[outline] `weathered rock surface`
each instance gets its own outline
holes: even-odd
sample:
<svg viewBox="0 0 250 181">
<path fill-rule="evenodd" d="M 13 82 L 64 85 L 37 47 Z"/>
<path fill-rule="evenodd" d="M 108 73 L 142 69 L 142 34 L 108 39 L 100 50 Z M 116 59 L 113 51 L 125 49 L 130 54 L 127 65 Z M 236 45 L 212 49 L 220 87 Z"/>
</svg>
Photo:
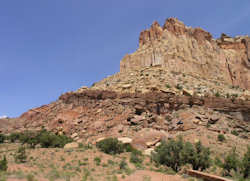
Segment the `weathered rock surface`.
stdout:
<svg viewBox="0 0 250 181">
<path fill-rule="evenodd" d="M 198 75 L 203 78 L 210 79 L 215 77 L 222 82 L 250 90 L 250 50 L 249 45 L 250 40 L 248 36 L 231 38 L 224 34 L 220 39 L 216 40 L 213 39 L 211 34 L 200 28 L 191 28 L 186 26 L 181 22 L 174 18 L 168 18 L 162 28 L 157 21 L 153 23 L 150 29 L 144 31 L 140 34 L 139 43 L 139 47 L 134 53 L 127 55 L 121 60 L 120 67 L 120 72 L 126 72 L 144 67 L 149 67 L 159 65 L 170 71 L 180 72 L 182 73 Z"/>
<path fill-rule="evenodd" d="M 169 133 L 180 131 L 186 131 L 192 129 L 196 129 L 201 126 L 206 126 L 213 121 L 211 128 L 223 129 L 229 132 L 233 129 L 239 129 L 246 133 L 250 133 L 250 128 L 248 123 L 250 120 L 250 101 L 244 101 L 237 99 L 233 100 L 229 99 L 213 97 L 199 97 L 181 96 L 159 91 L 144 93 L 119 93 L 110 91 L 96 90 L 87 90 L 80 93 L 74 92 L 67 93 L 62 95 L 59 100 L 48 105 L 33 109 L 23 114 L 18 120 L 18 125 L 16 120 L 9 120 L 7 129 L 2 124 L 6 124 L 5 121 L 0 122 L 0 132 L 9 132 L 20 131 L 29 129 L 38 130 L 43 126 L 47 129 L 55 132 L 59 134 L 62 133 L 69 135 L 76 140 L 82 138 L 87 142 L 92 142 L 101 137 L 129 137 L 133 139 L 133 144 L 140 149 L 144 149 L 154 146 L 162 139 L 167 139 Z M 227 129 L 229 120 L 235 120 L 230 129 Z M 138 120 L 134 122 L 131 122 L 134 118 Z M 63 113 L 65 116 L 58 116 Z M 182 121 L 182 125 L 177 123 Z M 219 118 L 215 117 L 219 114 Z"/>
<path fill-rule="evenodd" d="M 71 142 L 73 143 L 69 143 L 64 146 L 64 149 L 69 149 L 78 148 L 79 146 L 80 145 L 76 142 Z"/>
<path fill-rule="evenodd" d="M 0 119 L 0 132 L 7 133 L 28 130 L 38 130 L 43 127 L 58 134 L 66 134 L 78 142 L 94 143 L 101 139 L 109 137 L 116 137 L 125 142 L 130 142 L 137 148 L 141 150 L 151 149 L 159 144 L 161 140 L 168 139 L 181 132 L 197 131 L 206 129 L 217 133 L 230 133 L 235 130 L 242 137 L 250 139 L 250 96 L 249 85 L 249 73 L 250 41 L 248 36 L 231 38 L 223 33 L 220 39 L 214 40 L 211 34 L 199 28 L 189 28 L 175 18 L 169 18 L 162 28 L 159 23 L 154 22 L 150 29 L 142 32 L 139 39 L 140 46 L 136 52 L 125 57 L 121 62 L 121 72 L 107 78 L 95 84 L 89 88 L 84 86 L 76 91 L 63 94 L 58 100 L 47 105 L 32 109 L 15 119 Z"/>
</svg>

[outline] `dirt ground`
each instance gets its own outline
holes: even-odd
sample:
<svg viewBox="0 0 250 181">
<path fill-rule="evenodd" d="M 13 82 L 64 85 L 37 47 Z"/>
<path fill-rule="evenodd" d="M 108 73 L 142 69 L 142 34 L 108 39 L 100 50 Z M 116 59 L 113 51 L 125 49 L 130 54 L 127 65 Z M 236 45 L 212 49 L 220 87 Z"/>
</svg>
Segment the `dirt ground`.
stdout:
<svg viewBox="0 0 250 181">
<path fill-rule="evenodd" d="M 6 155 L 8 163 L 8 168 L 7 173 L 0 173 L 0 181 L 4 180 L 11 181 L 30 181 L 34 180 L 39 181 L 50 181 L 54 180 L 63 181 L 88 181 L 138 181 L 177 181 L 191 180 L 195 181 L 195 178 L 188 177 L 185 175 L 176 175 L 169 169 L 162 170 L 156 167 L 150 160 L 150 156 L 143 156 L 143 163 L 138 166 L 130 162 L 130 157 L 131 153 L 124 153 L 116 155 L 109 155 L 99 151 L 94 145 L 86 146 L 88 145 L 83 144 L 78 148 L 71 149 L 57 148 L 36 148 L 34 149 L 26 148 L 27 161 L 24 163 L 15 163 L 14 156 L 16 151 L 20 145 L 19 143 L 5 143 L 0 145 L 0 158 Z M 225 134 L 225 141 L 222 142 L 218 141 L 218 132 L 210 131 L 206 128 L 196 128 L 198 129 L 181 132 L 177 132 L 174 137 L 181 135 L 184 140 L 194 143 L 194 142 L 201 141 L 203 145 L 210 148 L 212 158 L 216 156 L 222 159 L 234 146 L 238 154 L 242 156 L 245 152 L 250 141 L 231 134 Z M 221 170 L 212 166 L 205 172 L 217 175 L 221 175 Z M 120 170 L 120 163 L 124 160 L 128 166 Z"/>
<path fill-rule="evenodd" d="M 50 181 L 55 180 L 62 181 L 64 180 L 69 181 L 77 181 L 81 180 L 84 181 L 88 180 L 93 181 L 127 181 L 134 180 L 151 181 L 166 180 L 177 181 L 188 180 L 183 178 L 179 175 L 168 175 L 165 173 L 156 172 L 157 168 L 150 161 L 149 157 L 144 156 L 143 160 L 144 160 L 140 167 L 137 167 L 133 164 L 129 162 L 130 153 L 125 153 L 113 156 L 112 155 L 108 155 L 97 150 L 94 146 L 89 148 L 85 147 L 73 149 L 46 148 L 26 149 L 27 159 L 26 163 L 16 163 L 14 159 L 14 155 L 19 145 L 18 143 L 12 144 L 5 143 L 0 145 L 0 156 L 6 155 L 8 162 L 8 168 L 7 173 L 0 173 L 0 180 L 15 181 L 30 181 L 34 180 L 41 181 Z M 123 159 L 127 164 L 126 169 L 120 169 L 119 164 Z"/>
</svg>

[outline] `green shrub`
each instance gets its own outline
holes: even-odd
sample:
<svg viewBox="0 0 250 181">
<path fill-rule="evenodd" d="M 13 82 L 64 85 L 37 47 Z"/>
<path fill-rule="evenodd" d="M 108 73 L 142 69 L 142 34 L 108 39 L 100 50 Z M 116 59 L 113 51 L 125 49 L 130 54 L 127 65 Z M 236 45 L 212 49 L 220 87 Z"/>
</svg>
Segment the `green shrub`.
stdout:
<svg viewBox="0 0 250 181">
<path fill-rule="evenodd" d="M 118 140 L 117 138 L 107 138 L 103 140 L 102 140 L 98 142 L 97 142 L 96 146 L 103 152 L 105 153 L 114 155 L 115 154 L 119 154 L 123 152 L 124 152 L 125 148 L 123 144 L 119 141 Z"/>
<path fill-rule="evenodd" d="M 167 142 L 162 142 L 160 146 L 156 147 L 155 152 L 156 153 L 152 153 L 152 160 L 158 164 L 167 165 L 165 166 L 171 167 L 174 171 L 178 172 L 180 168 L 184 163 L 183 160 L 183 155 L 182 157 L 183 152 L 182 151 L 184 147 L 184 144 L 182 139 L 178 139 L 177 141 L 173 140 L 171 140 Z"/>
<path fill-rule="evenodd" d="M 209 148 L 203 147 L 201 143 L 201 142 L 196 143 L 194 146 L 189 142 L 184 143 L 182 139 L 180 138 L 177 140 L 171 140 L 167 142 L 162 142 L 162 144 L 155 149 L 155 153 L 152 154 L 152 160 L 159 164 L 165 165 L 172 168 L 175 172 L 178 172 L 182 166 L 187 164 L 191 164 L 194 170 L 203 170 L 210 167 L 210 152 Z"/>
<path fill-rule="evenodd" d="M 250 176 L 250 147 L 248 147 L 248 149 L 246 153 L 245 153 L 242 161 L 242 165 L 241 172 L 243 173 L 243 177 L 245 178 L 249 178 Z"/>
<path fill-rule="evenodd" d="M 167 87 L 165 88 L 170 88 L 172 87 L 168 84 L 164 85 Z"/>
<path fill-rule="evenodd" d="M 141 167 L 141 165 L 143 161 L 142 153 L 139 151 L 132 151 L 131 155 L 130 156 L 130 162 L 134 164 L 135 164 L 136 167 Z"/>
<path fill-rule="evenodd" d="M 127 164 L 125 160 L 124 159 L 119 163 L 119 167 L 122 171 L 122 169 L 126 169 L 128 165 Z"/>
<path fill-rule="evenodd" d="M 131 144 L 127 143 L 123 144 L 121 142 L 123 149 L 123 151 L 126 152 L 139 152 L 139 151 L 132 147 Z"/>
<path fill-rule="evenodd" d="M 94 160 L 95 164 L 99 166 L 101 162 L 101 158 L 99 157 L 95 157 Z"/>
<path fill-rule="evenodd" d="M 220 97 L 220 93 L 218 92 L 216 92 L 215 95 L 216 97 Z"/>
<path fill-rule="evenodd" d="M 4 143 L 5 139 L 6 139 L 5 135 L 1 134 L 0 135 L 0 143 Z"/>
<path fill-rule="evenodd" d="M 31 174 L 28 174 L 26 177 L 27 181 L 35 181 L 35 177 Z"/>
<path fill-rule="evenodd" d="M 27 159 L 26 151 L 25 147 L 21 146 L 21 148 L 20 146 L 14 156 L 15 162 L 18 163 L 25 163 Z"/>
<path fill-rule="evenodd" d="M 31 131 L 25 131 L 21 133 L 13 133 L 7 138 L 12 142 L 14 142 L 18 140 L 23 144 L 28 144 L 31 148 L 35 148 L 35 146 L 39 144 L 44 148 L 54 148 L 58 147 L 61 148 L 65 146 L 65 144 L 72 142 L 72 139 L 64 135 L 57 135 L 44 129 L 42 130 L 37 132 Z"/>
<path fill-rule="evenodd" d="M 55 148 L 57 147 L 62 148 L 68 143 L 72 142 L 72 139 L 68 137 L 65 135 L 55 135 L 55 134 L 51 132 L 46 132 L 48 131 L 44 130 L 40 132 L 37 136 L 38 143 L 41 144 L 41 147 L 46 148 Z"/>
<path fill-rule="evenodd" d="M 222 166 L 224 173 L 225 176 L 232 176 L 231 174 L 231 170 L 235 170 L 233 171 L 237 172 L 240 165 L 240 161 L 238 159 L 239 157 L 236 152 L 236 149 L 235 148 L 231 150 L 229 154 L 225 157 L 224 162 L 223 161 Z"/>
<path fill-rule="evenodd" d="M 8 165 L 8 163 L 5 155 L 1 161 L 0 159 L 0 171 L 7 171 Z"/>
<path fill-rule="evenodd" d="M 37 133 L 35 132 L 30 131 L 26 131 L 24 132 L 19 134 L 19 139 L 22 144 L 26 144 L 30 145 L 31 148 L 35 148 L 35 147 L 39 142 L 39 138 L 38 140 Z"/>
<path fill-rule="evenodd" d="M 223 164 L 220 158 L 219 157 L 215 157 L 214 162 L 215 165 L 221 167 L 222 167 Z"/>
<path fill-rule="evenodd" d="M 237 98 L 238 96 L 238 94 L 232 94 L 233 97 Z"/>
<path fill-rule="evenodd" d="M 13 143 L 14 142 L 17 140 L 20 140 L 21 133 L 11 133 L 8 137 L 9 140 L 11 140 L 9 141 Z"/>
<path fill-rule="evenodd" d="M 225 136 L 223 134 L 219 134 L 217 137 L 218 141 L 222 142 L 226 140 Z"/>
<path fill-rule="evenodd" d="M 232 134 L 236 136 L 240 135 L 239 134 L 236 130 L 232 130 L 231 133 Z"/>
<path fill-rule="evenodd" d="M 187 143 L 183 151 L 188 153 L 186 157 L 187 159 L 186 161 L 192 165 L 194 171 L 195 170 L 201 170 L 201 171 L 205 170 L 205 169 L 210 167 L 210 152 L 209 148 L 202 146 L 201 142 L 199 142 L 194 145 L 194 150 L 192 150 L 191 146 L 189 146 L 190 148 L 187 147 L 188 144 Z"/>
<path fill-rule="evenodd" d="M 177 84 L 176 87 L 177 89 L 182 90 L 183 88 L 183 86 L 179 84 Z"/>
</svg>

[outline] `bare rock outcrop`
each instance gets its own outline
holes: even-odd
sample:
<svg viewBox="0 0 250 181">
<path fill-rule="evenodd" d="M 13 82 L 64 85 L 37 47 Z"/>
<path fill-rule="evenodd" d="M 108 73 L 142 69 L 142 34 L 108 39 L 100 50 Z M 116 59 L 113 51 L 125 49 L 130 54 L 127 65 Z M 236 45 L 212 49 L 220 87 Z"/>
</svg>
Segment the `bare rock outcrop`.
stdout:
<svg viewBox="0 0 250 181">
<path fill-rule="evenodd" d="M 106 137 L 110 136 L 119 137 L 126 137 L 135 136 L 137 141 L 133 141 L 137 145 L 141 145 L 145 147 L 154 145 L 163 138 L 160 131 L 170 132 L 185 131 L 209 124 L 211 119 L 216 120 L 213 124 L 218 130 L 221 123 L 221 129 L 226 130 L 223 120 L 231 119 L 238 120 L 239 125 L 245 125 L 237 128 L 249 131 L 250 127 L 245 124 L 250 121 L 250 101 L 233 100 L 213 97 L 201 97 L 179 96 L 169 93 L 165 93 L 157 91 L 145 93 L 120 93 L 108 91 L 96 90 L 86 90 L 80 92 L 71 92 L 63 94 L 57 101 L 45 106 L 29 110 L 16 120 L 8 120 L 8 128 L 4 127 L 4 122 L 0 121 L 0 132 L 12 132 L 28 130 L 38 130 L 43 127 L 56 133 L 61 134 L 67 134 L 76 140 L 82 138 L 91 142 L 95 141 L 98 137 Z M 146 130 L 145 134 L 144 136 L 140 137 L 135 133 L 144 133 L 138 130 Z M 148 140 L 145 135 L 149 133 Z M 221 112 L 219 115 L 215 111 Z M 154 130 L 149 132 L 148 129 Z"/>
<path fill-rule="evenodd" d="M 149 30 L 145 30 L 140 34 L 139 41 L 139 47 L 134 53 L 127 55 L 121 60 L 120 67 L 120 72 L 125 72 L 142 68 L 143 67 L 160 66 L 170 71 L 174 71 L 198 75 L 201 77 L 208 79 L 216 77 L 219 81 L 246 89 L 250 90 L 250 47 L 250 43 L 248 36 L 241 36 L 232 38 L 224 34 L 217 40 L 213 39 L 210 33 L 200 28 L 193 28 L 185 26 L 185 24 L 175 18 L 168 18 L 162 28 L 157 21 L 153 23 Z"/>
</svg>

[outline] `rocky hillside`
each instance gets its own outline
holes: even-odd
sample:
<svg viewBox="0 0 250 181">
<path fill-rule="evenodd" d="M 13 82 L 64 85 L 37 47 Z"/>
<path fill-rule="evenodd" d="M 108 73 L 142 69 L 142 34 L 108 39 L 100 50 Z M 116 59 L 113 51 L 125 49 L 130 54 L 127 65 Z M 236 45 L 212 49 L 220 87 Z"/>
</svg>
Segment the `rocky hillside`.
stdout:
<svg viewBox="0 0 250 181">
<path fill-rule="evenodd" d="M 216 135 L 220 133 L 226 134 L 230 140 L 226 146 L 230 147 L 239 143 L 247 143 L 250 138 L 250 60 L 249 40 L 248 36 L 231 38 L 224 34 L 221 38 L 216 40 L 212 38 L 211 34 L 199 28 L 189 28 L 175 18 L 169 18 L 162 28 L 156 21 L 149 30 L 142 31 L 139 40 L 140 46 L 136 52 L 130 55 L 126 55 L 121 62 L 121 72 L 107 78 L 95 84 L 91 87 L 83 87 L 73 92 L 62 94 L 59 99 L 53 103 L 29 110 L 16 119 L 0 119 L 0 132 L 7 133 L 28 130 L 38 130 L 43 127 L 58 134 L 67 134 L 79 142 L 95 142 L 99 139 L 110 136 L 121 137 L 128 137 L 133 140 L 133 145 L 139 149 L 144 150 L 155 146 L 161 139 L 170 138 L 180 134 L 187 134 L 186 138 L 194 142 L 197 139 L 203 139 L 207 145 L 211 144 L 205 135 Z"/>
</svg>

